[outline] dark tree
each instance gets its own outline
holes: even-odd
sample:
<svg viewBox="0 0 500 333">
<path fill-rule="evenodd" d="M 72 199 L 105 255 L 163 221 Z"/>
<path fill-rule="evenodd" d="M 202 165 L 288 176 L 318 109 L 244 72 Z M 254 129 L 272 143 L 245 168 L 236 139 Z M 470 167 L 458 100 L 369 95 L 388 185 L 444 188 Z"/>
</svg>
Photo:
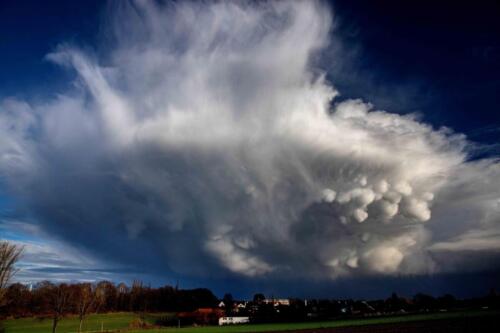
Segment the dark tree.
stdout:
<svg viewBox="0 0 500 333">
<path fill-rule="evenodd" d="M 431 310 L 435 309 L 436 305 L 436 301 L 434 297 L 421 293 L 419 293 L 414 296 L 413 302 L 414 300 L 414 304 L 417 309 L 427 310 Z"/>
<path fill-rule="evenodd" d="M 118 290 L 116 286 L 112 282 L 108 281 L 102 281 L 97 284 L 97 288 L 101 297 L 99 306 L 98 310 L 104 312 L 112 311 L 117 308 L 118 304 Z"/>
<path fill-rule="evenodd" d="M 79 319 L 79 332 L 81 332 L 83 323 L 89 313 L 95 309 L 98 303 L 98 299 L 96 293 L 96 286 L 89 283 L 84 283 L 74 286 L 76 287 L 73 296 L 76 302 L 75 306 Z"/>
<path fill-rule="evenodd" d="M 232 294 L 228 293 L 226 293 L 223 297 L 223 303 L 224 301 L 226 315 L 228 315 L 232 314 L 233 310 L 234 300 Z"/>
<path fill-rule="evenodd" d="M 49 308 L 52 313 L 53 322 L 52 329 L 52 333 L 56 333 L 58 323 L 63 317 L 68 310 L 72 291 L 70 287 L 66 284 L 62 284 L 56 285 L 48 283 L 44 287 L 43 292 L 48 299 Z"/>
<path fill-rule="evenodd" d="M 264 294 L 260 293 L 258 293 L 254 295 L 253 300 L 254 302 L 259 304 L 263 302 L 265 299 L 265 298 Z"/>
<path fill-rule="evenodd" d="M 20 259 L 24 248 L 6 241 L 0 241 L 0 306 L 5 304 L 6 300 L 4 298 L 8 284 L 16 272 L 15 266 L 16 262 Z"/>
<path fill-rule="evenodd" d="M 18 283 L 14 283 L 9 286 L 5 294 L 6 305 L 6 309 L 10 315 L 16 318 L 21 317 L 26 317 L 31 315 L 33 310 L 32 303 L 32 294 L 26 285 Z"/>
</svg>

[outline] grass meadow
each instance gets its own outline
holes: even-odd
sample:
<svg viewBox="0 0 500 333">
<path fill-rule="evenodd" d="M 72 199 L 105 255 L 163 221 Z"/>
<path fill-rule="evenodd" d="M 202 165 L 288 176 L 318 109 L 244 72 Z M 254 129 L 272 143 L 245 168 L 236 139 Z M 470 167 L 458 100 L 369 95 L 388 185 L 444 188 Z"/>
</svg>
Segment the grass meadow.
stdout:
<svg viewBox="0 0 500 333">
<path fill-rule="evenodd" d="M 398 323 L 416 321 L 421 321 L 492 315 L 500 315 L 499 311 L 488 311 L 457 312 L 450 312 L 426 314 L 417 314 L 385 317 L 350 319 L 319 322 L 289 323 L 255 324 L 224 326 L 185 327 L 179 328 L 172 327 L 145 329 L 130 329 L 130 322 L 139 319 L 139 315 L 132 313 L 120 313 L 98 314 L 92 315 L 87 318 L 83 326 L 84 332 L 106 332 L 149 333 L 230 333 L 263 332 L 306 329 L 329 328 L 340 327 Z M 52 323 L 51 319 L 22 318 L 24 319 L 12 319 L 4 321 L 5 333 L 50 333 Z M 78 317 L 65 317 L 58 325 L 57 333 L 69 333 L 78 331 Z M 165 314 L 148 314 L 145 319 L 152 324 L 156 316 L 160 316 Z"/>
</svg>

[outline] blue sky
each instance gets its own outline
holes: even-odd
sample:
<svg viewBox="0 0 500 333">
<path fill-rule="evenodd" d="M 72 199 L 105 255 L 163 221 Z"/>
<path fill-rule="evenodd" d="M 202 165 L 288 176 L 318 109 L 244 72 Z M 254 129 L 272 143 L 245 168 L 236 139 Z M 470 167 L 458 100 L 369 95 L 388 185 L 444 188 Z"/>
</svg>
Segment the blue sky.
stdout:
<svg viewBox="0 0 500 333">
<path fill-rule="evenodd" d="M 470 294 L 480 294 L 484 285 L 493 286 L 498 275 L 499 227 L 496 181 L 500 134 L 498 82 L 500 71 L 500 7 L 492 1 L 471 4 L 386 1 L 319 2 L 314 5 L 241 4 L 235 7 L 207 3 L 146 5 L 139 3 L 3 1 L 0 7 L 0 124 L 5 131 L 0 172 L 0 237 L 27 245 L 18 280 L 29 281 L 44 279 L 106 279 L 130 281 L 138 277 L 154 284 L 181 282 L 186 287 L 203 286 L 245 297 L 258 290 L 285 296 L 330 295 L 379 297 L 395 289 L 402 294 L 419 291 L 464 293 L 463 286 L 472 283 L 480 287 L 470 289 Z M 398 193 L 399 198 L 383 209 L 397 221 L 390 228 L 372 207 L 382 193 L 379 177 Z M 280 108 L 296 111 L 304 130 L 295 127 L 269 134 L 268 123 L 293 123 Z M 332 128 L 307 113 L 327 101 L 334 120 Z M 376 149 L 385 141 L 397 157 L 374 158 Z M 370 138 L 355 152 L 342 152 L 340 146 L 355 147 L 360 137 Z M 269 201 L 262 203 L 266 185 L 277 181 Z M 302 265 L 311 273 L 283 278 Z M 311 199 L 322 181 L 323 201 Z M 308 130 L 326 132 L 307 142 Z M 138 127 L 133 145 L 125 134 Z M 23 164 L 9 159 L 17 148 Z M 107 109 L 126 110 L 121 114 L 106 114 Z M 323 219 L 338 221 L 338 227 L 330 227 Z M 231 16 L 247 13 L 242 23 Z M 472 250 L 469 262 L 458 258 Z M 312 156 L 322 161 L 318 166 L 311 166 Z M 249 135 L 255 143 L 238 143 Z M 278 135 L 292 132 L 293 140 Z M 332 131 L 338 135 L 321 142 Z M 170 120 L 163 124 L 162 109 Z M 350 235 L 359 234 L 360 245 Z M 276 38 L 274 47 L 265 41 Z M 414 171 L 426 164 L 429 170 Z M 303 176 L 305 181 L 289 182 Z M 357 199 L 362 206 L 351 207 Z M 225 144 L 233 141 L 237 148 Z"/>
</svg>

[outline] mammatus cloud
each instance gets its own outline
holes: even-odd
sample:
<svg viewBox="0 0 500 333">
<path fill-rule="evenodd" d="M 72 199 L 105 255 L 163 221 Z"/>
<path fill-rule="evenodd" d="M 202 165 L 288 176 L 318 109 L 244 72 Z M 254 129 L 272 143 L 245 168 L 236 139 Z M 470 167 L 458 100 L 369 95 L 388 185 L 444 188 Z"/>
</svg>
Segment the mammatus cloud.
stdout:
<svg viewBox="0 0 500 333">
<path fill-rule="evenodd" d="M 139 1 L 114 8 L 111 29 L 116 37 L 105 56 L 98 58 L 71 46 L 61 46 L 46 58 L 77 72 L 72 88 L 41 104 L 6 98 L 0 106 L 0 174 L 12 194 L 38 217 L 43 230 L 112 260 L 159 271 L 195 276 L 225 276 L 229 274 L 252 276 L 335 278 L 339 276 L 381 274 L 413 274 L 459 269 L 472 265 L 449 253 L 485 251 L 494 256 L 500 236 L 499 185 L 500 168 L 496 160 L 467 161 L 467 138 L 446 128 L 436 129 L 412 115 L 400 115 L 378 110 L 360 100 L 336 101 L 337 92 L 314 62 L 322 50 L 327 47 L 332 26 L 328 8 L 316 2 L 233 3 L 229 2 L 156 5 Z"/>
</svg>

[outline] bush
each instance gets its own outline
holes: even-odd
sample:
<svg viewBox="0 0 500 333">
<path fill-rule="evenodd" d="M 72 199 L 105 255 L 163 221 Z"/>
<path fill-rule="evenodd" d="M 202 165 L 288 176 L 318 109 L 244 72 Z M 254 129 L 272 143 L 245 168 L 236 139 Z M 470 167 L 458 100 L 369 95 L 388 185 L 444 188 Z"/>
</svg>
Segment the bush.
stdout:
<svg viewBox="0 0 500 333">
<path fill-rule="evenodd" d="M 154 328 L 154 325 L 149 324 L 141 319 L 137 318 L 136 318 L 129 323 L 128 328 L 133 329 L 143 329 Z"/>
</svg>

